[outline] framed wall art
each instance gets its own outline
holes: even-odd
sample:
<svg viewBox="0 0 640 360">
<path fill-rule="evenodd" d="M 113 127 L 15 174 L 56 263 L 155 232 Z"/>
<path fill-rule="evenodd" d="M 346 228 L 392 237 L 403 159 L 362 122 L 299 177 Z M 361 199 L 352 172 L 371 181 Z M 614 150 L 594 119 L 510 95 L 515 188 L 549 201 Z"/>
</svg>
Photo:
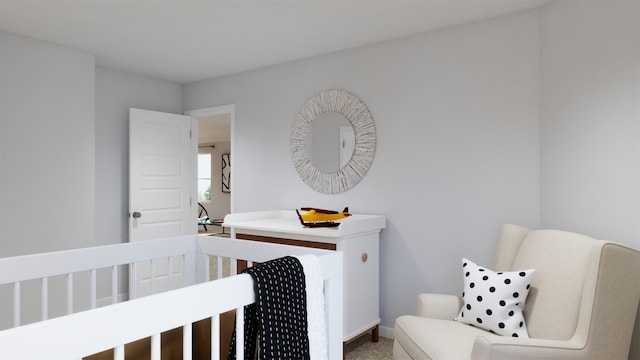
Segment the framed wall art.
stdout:
<svg viewBox="0 0 640 360">
<path fill-rule="evenodd" d="M 230 153 L 223 153 L 222 156 L 222 164 L 221 168 L 222 172 L 222 192 L 227 193 L 231 193 L 231 185 L 230 181 L 231 173 L 231 168 Z"/>
</svg>

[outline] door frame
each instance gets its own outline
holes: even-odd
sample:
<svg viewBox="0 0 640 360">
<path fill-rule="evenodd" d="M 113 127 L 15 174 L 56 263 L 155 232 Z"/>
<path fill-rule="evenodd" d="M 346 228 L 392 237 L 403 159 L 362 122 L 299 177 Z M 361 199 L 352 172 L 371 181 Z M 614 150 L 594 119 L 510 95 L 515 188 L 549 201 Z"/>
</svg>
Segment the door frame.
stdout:
<svg viewBox="0 0 640 360">
<path fill-rule="evenodd" d="M 190 116 L 195 119 L 195 123 L 197 124 L 197 118 L 216 115 L 229 114 L 230 120 L 230 149 L 231 163 L 235 164 L 234 154 L 235 154 L 235 104 L 227 104 L 229 105 L 224 105 L 185 111 L 184 114 Z M 236 190 L 235 181 L 235 165 L 231 165 L 230 186 L 231 190 L 230 195 L 230 213 L 235 213 L 235 194 Z M 196 129 L 193 134 L 193 137 L 196 141 L 196 152 L 193 157 L 195 173 L 195 177 L 193 182 L 197 189 L 197 138 L 198 133 Z M 195 127 L 197 130 L 197 125 Z"/>
</svg>

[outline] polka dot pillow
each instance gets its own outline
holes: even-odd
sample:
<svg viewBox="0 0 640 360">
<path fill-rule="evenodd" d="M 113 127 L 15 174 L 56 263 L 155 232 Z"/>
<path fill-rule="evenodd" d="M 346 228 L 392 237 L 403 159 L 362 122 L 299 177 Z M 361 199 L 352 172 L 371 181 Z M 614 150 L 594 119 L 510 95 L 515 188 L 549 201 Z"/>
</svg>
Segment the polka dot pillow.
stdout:
<svg viewBox="0 0 640 360">
<path fill-rule="evenodd" d="M 496 272 L 480 266 L 465 258 L 462 259 L 464 279 L 464 289 L 463 294 L 464 304 L 457 317 L 457 321 L 487 330 L 498 335 L 529 338 L 523 314 L 526 300 L 535 269 L 507 272 Z"/>
</svg>

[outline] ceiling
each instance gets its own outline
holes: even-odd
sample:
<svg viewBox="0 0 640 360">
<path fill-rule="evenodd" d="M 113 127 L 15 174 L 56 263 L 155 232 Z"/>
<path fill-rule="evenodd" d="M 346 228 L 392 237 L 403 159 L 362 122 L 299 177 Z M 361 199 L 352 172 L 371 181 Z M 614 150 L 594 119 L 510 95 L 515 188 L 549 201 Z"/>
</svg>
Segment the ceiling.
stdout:
<svg viewBox="0 0 640 360">
<path fill-rule="evenodd" d="M 549 0 L 278 0 L 126 0 L 0 0 L 0 30 L 86 50 L 95 54 L 97 64 L 109 68 L 171 81 L 184 84 L 383 41 L 541 6 Z"/>
<path fill-rule="evenodd" d="M 230 114 L 224 114 L 202 117 L 198 118 L 198 144 L 202 146 L 211 145 L 220 142 L 226 142 L 230 141 Z"/>
</svg>

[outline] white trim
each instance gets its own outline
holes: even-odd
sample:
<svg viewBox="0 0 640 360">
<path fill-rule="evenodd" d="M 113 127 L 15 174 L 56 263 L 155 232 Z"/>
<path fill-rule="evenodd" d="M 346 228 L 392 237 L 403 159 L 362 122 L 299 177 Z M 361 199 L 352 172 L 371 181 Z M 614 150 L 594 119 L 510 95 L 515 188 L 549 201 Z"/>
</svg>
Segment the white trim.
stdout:
<svg viewBox="0 0 640 360">
<path fill-rule="evenodd" d="M 391 339 L 395 339 L 394 329 L 391 327 L 389 327 L 379 326 L 379 336 L 382 337 Z"/>
<path fill-rule="evenodd" d="M 228 113 L 233 114 L 235 110 L 235 104 L 227 104 L 229 105 L 224 105 L 206 108 L 185 111 L 185 115 L 188 115 L 194 117 L 199 117 L 212 116 L 224 114 Z"/>
<path fill-rule="evenodd" d="M 233 159 L 235 152 L 235 104 L 229 104 L 218 106 L 185 111 L 184 114 L 195 118 L 208 116 L 212 116 L 224 114 L 229 114 L 230 118 L 230 145 L 231 163 L 234 164 L 235 160 Z M 230 213 L 235 213 L 235 192 L 236 188 L 235 183 L 236 176 L 235 175 L 235 166 L 231 166 L 231 178 L 230 185 L 231 189 L 230 198 Z M 197 153 L 197 144 L 196 146 L 196 155 Z"/>
<path fill-rule="evenodd" d="M 198 119 L 191 115 L 190 153 L 191 151 L 191 178 L 197 181 L 191 181 L 190 193 L 191 219 L 198 219 L 198 180 L 197 182 L 198 176 Z M 197 234 L 199 228 L 196 222 L 192 221 L 192 226 L 190 233 L 193 234 Z"/>
</svg>

